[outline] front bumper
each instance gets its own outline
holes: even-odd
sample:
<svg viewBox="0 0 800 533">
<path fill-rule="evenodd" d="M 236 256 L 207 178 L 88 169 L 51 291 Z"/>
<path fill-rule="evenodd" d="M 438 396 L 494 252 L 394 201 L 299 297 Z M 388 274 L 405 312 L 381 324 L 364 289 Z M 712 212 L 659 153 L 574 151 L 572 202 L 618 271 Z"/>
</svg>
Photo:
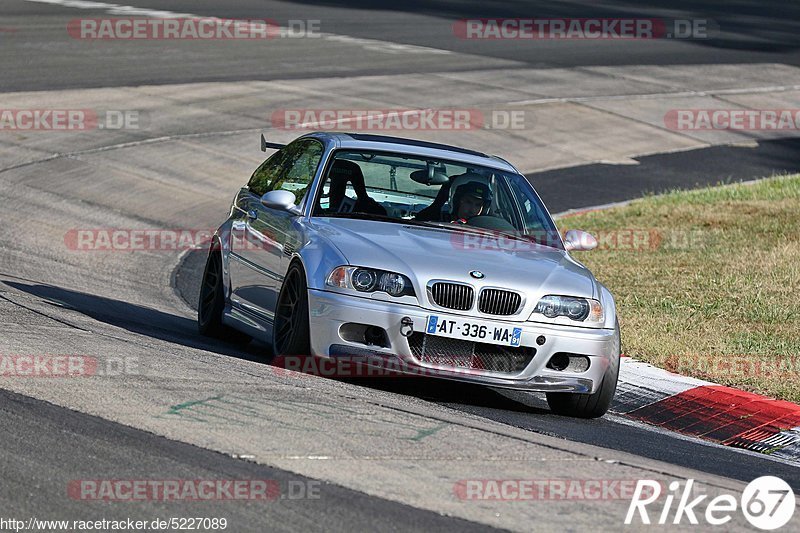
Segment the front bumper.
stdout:
<svg viewBox="0 0 800 533">
<path fill-rule="evenodd" d="M 431 375 L 442 378 L 475 383 L 496 387 L 530 391 L 592 393 L 596 391 L 610 362 L 619 356 L 619 341 L 615 330 L 582 328 L 526 322 L 514 322 L 522 331 L 520 346 L 534 348 L 537 352 L 522 371 L 504 372 L 430 364 L 422 361 L 413 355 L 408 338 L 401 334 L 401 320 L 405 317 L 411 318 L 415 332 L 424 332 L 429 314 L 446 314 L 436 311 L 429 311 L 419 307 L 326 291 L 311 289 L 309 293 L 309 306 L 312 356 L 335 358 L 344 348 L 353 354 L 369 354 L 400 359 L 404 368 L 415 370 L 412 374 Z M 342 325 L 347 323 L 366 324 L 385 329 L 389 342 L 388 348 L 345 340 L 340 333 Z M 590 360 L 589 368 L 583 372 L 559 371 L 545 367 L 555 353 L 567 353 L 585 356 Z M 543 335 L 547 341 L 542 345 L 537 345 L 536 338 Z"/>
</svg>

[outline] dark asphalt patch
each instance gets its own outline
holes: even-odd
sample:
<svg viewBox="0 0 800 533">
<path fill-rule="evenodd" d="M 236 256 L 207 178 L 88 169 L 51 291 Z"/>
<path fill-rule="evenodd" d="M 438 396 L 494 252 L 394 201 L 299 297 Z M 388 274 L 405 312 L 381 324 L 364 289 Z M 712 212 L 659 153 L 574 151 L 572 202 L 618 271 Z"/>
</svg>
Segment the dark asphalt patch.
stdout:
<svg viewBox="0 0 800 533">
<path fill-rule="evenodd" d="M 226 517 L 229 531 L 485 531 L 491 527 L 401 504 L 295 474 L 171 440 L 100 418 L 53 405 L 43 401 L 0 389 L 0 445 L 4 458 L 0 465 L 0 504 L 5 509 L 13 509 L 16 516 L 34 516 L 42 520 L 149 520 L 176 517 Z M 172 501 L 105 502 L 76 499 L 66 493 L 70 481 L 100 479 L 133 480 L 272 480 L 285 489 L 291 481 L 295 486 L 318 487 L 319 498 L 294 499 L 286 498 L 263 501 L 233 501 L 217 500 L 192 502 Z"/>
<path fill-rule="evenodd" d="M 661 193 L 676 189 L 689 189 L 757 179 L 779 174 L 800 172 L 800 137 L 776 140 L 760 141 L 757 147 L 718 146 L 694 150 L 634 158 L 639 165 L 622 165 L 592 164 L 542 172 L 530 172 L 525 175 L 537 190 L 550 211 L 555 213 L 567 210 L 635 199 L 645 195 Z"/>
</svg>

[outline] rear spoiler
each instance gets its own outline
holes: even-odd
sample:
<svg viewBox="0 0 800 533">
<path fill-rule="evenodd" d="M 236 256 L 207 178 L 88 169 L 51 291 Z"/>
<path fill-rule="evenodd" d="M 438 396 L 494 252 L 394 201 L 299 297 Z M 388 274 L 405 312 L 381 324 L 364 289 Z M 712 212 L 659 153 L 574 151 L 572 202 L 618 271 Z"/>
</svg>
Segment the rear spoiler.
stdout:
<svg viewBox="0 0 800 533">
<path fill-rule="evenodd" d="M 268 142 L 263 134 L 261 134 L 261 151 L 266 152 L 268 148 L 273 149 L 282 149 L 287 145 L 276 143 Z"/>
</svg>

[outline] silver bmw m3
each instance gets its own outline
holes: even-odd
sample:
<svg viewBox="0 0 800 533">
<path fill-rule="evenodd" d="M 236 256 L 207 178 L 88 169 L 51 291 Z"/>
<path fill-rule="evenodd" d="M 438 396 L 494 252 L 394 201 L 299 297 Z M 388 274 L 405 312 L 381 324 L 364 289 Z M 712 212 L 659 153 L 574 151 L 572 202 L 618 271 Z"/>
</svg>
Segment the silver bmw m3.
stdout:
<svg viewBox="0 0 800 533">
<path fill-rule="evenodd" d="M 235 196 L 228 218 L 213 236 L 203 278 L 198 309 L 198 323 L 201 334 L 233 340 L 255 338 L 271 344 L 276 355 L 334 358 L 357 355 L 394 363 L 403 371 L 519 390 L 544 392 L 554 412 L 584 418 L 604 415 L 615 393 L 619 368 L 620 334 L 613 296 L 569 251 L 593 249 L 597 243 L 590 234 L 572 229 L 562 236 L 530 182 L 502 158 L 451 146 L 378 135 L 315 132 L 284 145 L 269 144 L 262 135 L 262 150 L 276 149 Z"/>
</svg>

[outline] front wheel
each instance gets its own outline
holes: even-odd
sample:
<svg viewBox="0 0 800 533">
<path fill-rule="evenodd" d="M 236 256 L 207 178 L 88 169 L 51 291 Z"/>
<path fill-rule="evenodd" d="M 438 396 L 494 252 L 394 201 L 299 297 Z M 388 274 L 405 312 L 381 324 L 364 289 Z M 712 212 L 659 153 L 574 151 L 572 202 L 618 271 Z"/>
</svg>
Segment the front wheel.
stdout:
<svg viewBox="0 0 800 533">
<path fill-rule="evenodd" d="M 304 272 L 299 263 L 293 263 L 288 270 L 281 289 L 276 309 L 273 333 L 273 350 L 275 356 L 300 355 L 310 355 L 310 341 L 308 295 L 307 285 Z"/>
<path fill-rule="evenodd" d="M 615 393 L 618 380 L 621 350 L 620 345 L 620 333 L 619 324 L 617 323 L 616 330 L 617 348 L 616 353 L 605 372 L 599 388 L 596 392 L 591 394 L 554 392 L 546 394 L 548 404 L 553 412 L 560 415 L 582 418 L 597 418 L 605 414 L 610 406 Z"/>
</svg>

